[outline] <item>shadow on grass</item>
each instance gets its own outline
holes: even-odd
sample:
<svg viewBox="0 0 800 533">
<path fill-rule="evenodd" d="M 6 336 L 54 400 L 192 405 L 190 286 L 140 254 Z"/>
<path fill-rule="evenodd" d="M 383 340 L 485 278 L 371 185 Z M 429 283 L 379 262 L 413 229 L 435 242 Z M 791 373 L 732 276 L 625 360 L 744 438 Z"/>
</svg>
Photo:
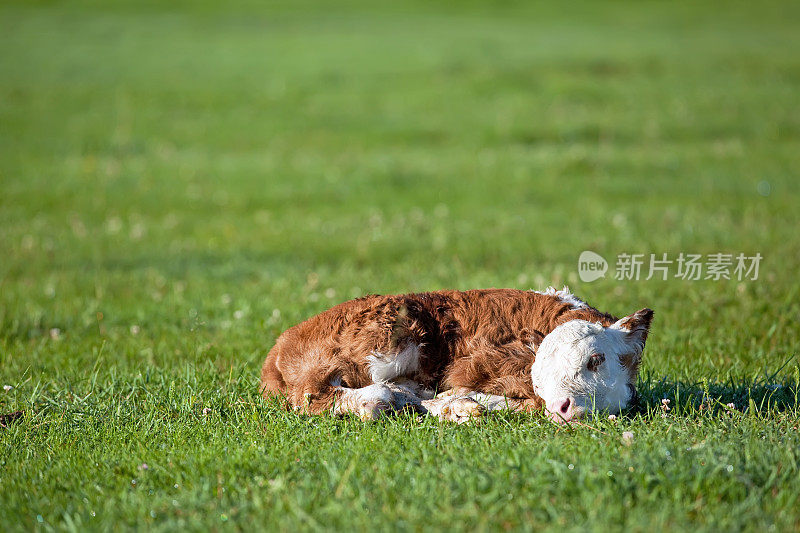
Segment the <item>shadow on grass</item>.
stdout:
<svg viewBox="0 0 800 533">
<path fill-rule="evenodd" d="M 785 363 L 780 369 L 770 376 L 751 378 L 731 376 L 725 382 L 716 382 L 704 379 L 693 382 L 670 380 L 666 377 L 657 378 L 651 374 L 641 377 L 638 385 L 639 399 L 638 405 L 629 410 L 627 414 L 632 415 L 641 414 L 645 416 L 669 413 L 674 416 L 693 416 L 725 413 L 734 410 L 751 414 L 763 414 L 798 410 L 800 406 L 798 368 L 795 368 L 795 379 L 776 380 L 777 374 L 786 367 Z"/>
</svg>

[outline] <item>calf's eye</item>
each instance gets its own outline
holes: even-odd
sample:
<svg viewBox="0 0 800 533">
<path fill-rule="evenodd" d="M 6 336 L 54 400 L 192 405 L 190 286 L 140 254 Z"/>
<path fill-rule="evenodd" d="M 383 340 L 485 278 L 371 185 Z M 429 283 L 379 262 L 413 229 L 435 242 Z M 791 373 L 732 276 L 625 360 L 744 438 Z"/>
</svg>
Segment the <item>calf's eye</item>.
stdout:
<svg viewBox="0 0 800 533">
<path fill-rule="evenodd" d="M 601 353 L 596 353 L 590 356 L 587 366 L 588 371 L 596 372 L 599 368 L 599 367 L 605 360 L 605 355 Z"/>
</svg>

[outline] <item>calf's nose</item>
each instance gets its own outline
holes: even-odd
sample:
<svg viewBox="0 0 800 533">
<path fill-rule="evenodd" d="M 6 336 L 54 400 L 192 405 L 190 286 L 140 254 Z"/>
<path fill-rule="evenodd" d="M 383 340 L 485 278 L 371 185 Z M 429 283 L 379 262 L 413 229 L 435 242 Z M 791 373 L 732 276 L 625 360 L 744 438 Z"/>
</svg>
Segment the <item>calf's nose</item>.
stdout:
<svg viewBox="0 0 800 533">
<path fill-rule="evenodd" d="M 561 404 L 559 411 L 562 415 L 566 415 L 569 412 L 572 401 L 569 397 Z"/>
<path fill-rule="evenodd" d="M 550 413 L 550 418 L 557 423 L 565 423 L 580 418 L 582 411 L 575 406 L 575 401 L 571 398 L 567 398 L 556 403 L 556 407 L 553 409 L 547 408 Z"/>
</svg>

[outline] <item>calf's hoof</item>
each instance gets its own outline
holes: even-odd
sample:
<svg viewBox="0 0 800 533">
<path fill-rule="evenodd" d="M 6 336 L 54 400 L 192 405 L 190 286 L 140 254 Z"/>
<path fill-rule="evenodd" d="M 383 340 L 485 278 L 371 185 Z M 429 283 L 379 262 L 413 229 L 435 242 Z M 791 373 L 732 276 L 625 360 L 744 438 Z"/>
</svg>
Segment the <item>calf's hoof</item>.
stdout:
<svg viewBox="0 0 800 533">
<path fill-rule="evenodd" d="M 392 407 L 389 403 L 379 400 L 368 400 L 360 403 L 358 407 L 357 413 L 360 418 L 365 421 L 371 421 L 376 420 L 382 416 L 392 411 Z"/>
<path fill-rule="evenodd" d="M 475 421 L 481 417 L 486 409 L 474 399 L 462 397 L 463 398 L 454 398 L 444 403 L 439 413 L 441 419 L 461 424 L 471 420 Z"/>
</svg>

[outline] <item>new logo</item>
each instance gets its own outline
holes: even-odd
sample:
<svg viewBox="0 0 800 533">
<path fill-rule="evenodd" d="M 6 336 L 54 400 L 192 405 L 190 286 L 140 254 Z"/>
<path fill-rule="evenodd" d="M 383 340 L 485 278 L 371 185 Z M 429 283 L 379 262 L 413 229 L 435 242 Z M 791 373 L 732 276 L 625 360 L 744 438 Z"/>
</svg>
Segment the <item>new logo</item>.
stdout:
<svg viewBox="0 0 800 533">
<path fill-rule="evenodd" d="M 580 254 L 578 262 L 578 271 L 581 281 L 586 282 L 591 282 L 605 276 L 608 269 L 608 263 L 602 256 L 592 251 L 586 250 Z"/>
</svg>

